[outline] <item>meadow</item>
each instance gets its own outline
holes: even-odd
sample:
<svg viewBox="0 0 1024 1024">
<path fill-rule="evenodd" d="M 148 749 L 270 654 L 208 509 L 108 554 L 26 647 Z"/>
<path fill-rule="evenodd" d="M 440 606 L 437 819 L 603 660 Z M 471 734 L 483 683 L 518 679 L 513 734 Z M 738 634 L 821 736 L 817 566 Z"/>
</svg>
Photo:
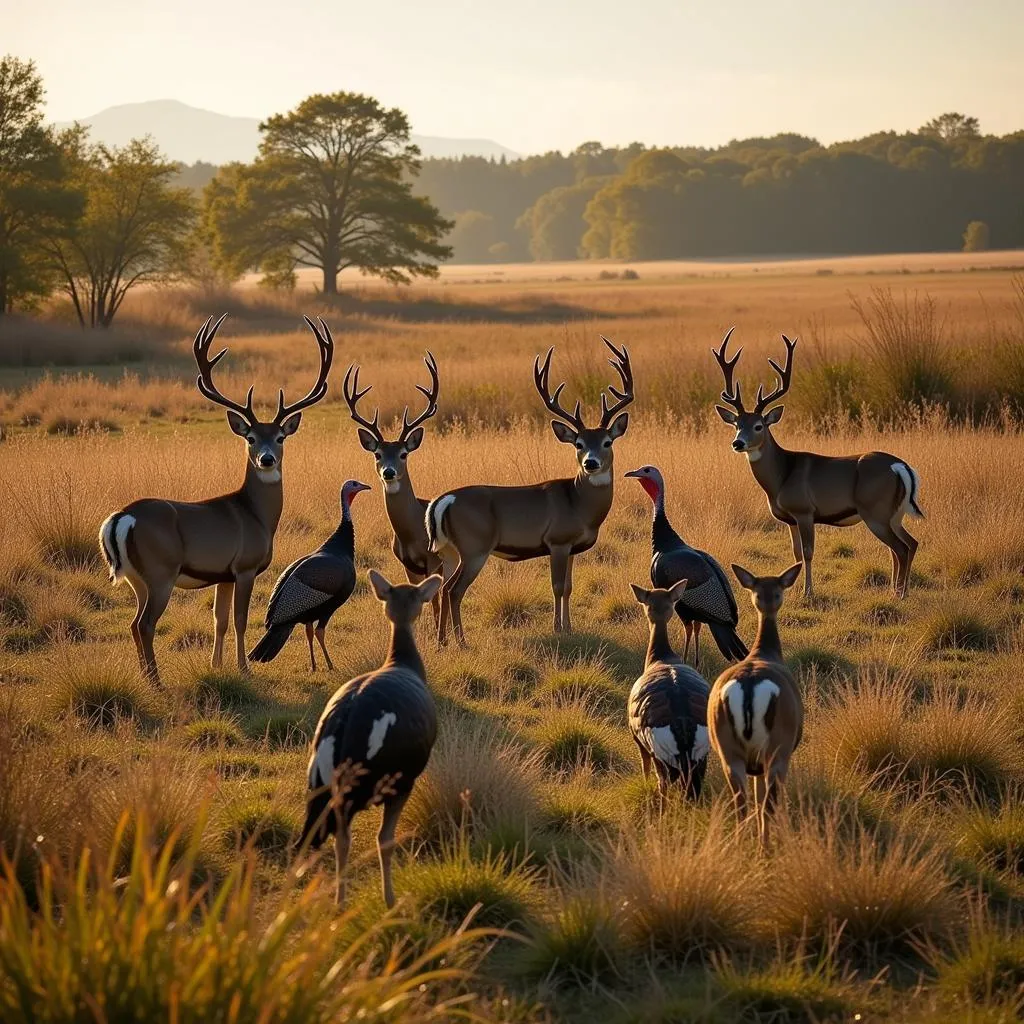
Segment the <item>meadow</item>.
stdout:
<svg viewBox="0 0 1024 1024">
<path fill-rule="evenodd" d="M 445 281 L 401 291 L 359 284 L 329 307 L 312 294 L 167 290 L 130 297 L 120 327 L 93 337 L 66 326 L 59 308 L 0 326 L 0 846 L 0 1020 L 508 1021 L 717 1022 L 1018 1020 L 1024 1009 L 1024 690 L 1024 497 L 1019 482 L 1024 384 L 1024 284 L 1010 271 L 943 264 L 917 271 L 738 273 L 621 280 Z M 296 863 L 289 850 L 302 822 L 308 740 L 327 698 L 345 679 L 379 665 L 387 635 L 364 569 L 400 579 L 378 484 L 340 397 L 344 366 L 357 360 L 387 423 L 417 396 L 425 348 L 438 357 L 441 408 L 408 466 L 420 495 L 468 482 L 525 482 L 575 471 L 571 451 L 554 440 L 532 382 L 532 357 L 555 344 L 553 374 L 592 411 L 609 376 L 598 334 L 630 346 L 638 395 L 627 434 L 615 445 L 616 499 L 597 546 L 576 561 L 572 636 L 552 635 L 547 562 L 490 563 L 464 602 L 468 647 L 435 650 L 429 614 L 417 630 L 441 718 L 438 745 L 401 821 L 394 913 L 384 914 L 375 859 L 376 813 L 356 818 L 347 911 L 331 904 L 332 858 Z M 712 762 L 702 802 L 659 809 L 625 726 L 625 696 L 642 667 L 648 629 L 627 584 L 648 585 L 650 501 L 624 471 L 651 462 L 665 473 L 669 519 L 688 542 L 761 573 L 790 565 L 791 545 L 711 406 L 721 386 L 709 348 L 735 322 L 748 395 L 781 350 L 780 332 L 799 336 L 793 390 L 776 436 L 786 445 L 834 453 L 880 448 L 902 456 L 920 473 L 925 521 L 909 524 L 921 543 L 905 601 L 889 592 L 889 553 L 862 527 L 818 530 L 813 600 L 790 594 L 779 618 L 784 650 L 802 688 L 808 718 L 770 849 L 761 854 L 749 829 L 737 834 L 719 766 Z M 285 507 L 271 568 L 256 583 L 249 645 L 278 572 L 334 529 L 340 484 L 351 476 L 375 485 L 353 505 L 360 583 L 326 633 L 337 671 L 310 674 L 301 636 L 249 677 L 209 670 L 213 592 L 177 592 L 156 634 L 164 690 L 141 681 L 128 631 L 135 601 L 128 587 L 110 588 L 95 540 L 101 519 L 136 496 L 211 496 L 242 478 L 243 445 L 195 390 L 190 338 L 207 314 L 226 309 L 223 390 L 235 396 L 255 380 L 258 402 L 306 392 L 316 353 L 298 315 L 324 313 L 339 344 L 330 394 L 285 445 Z M 756 616 L 742 594 L 740 635 L 752 638 Z M 701 651 L 709 679 L 724 666 L 712 644 Z"/>
</svg>

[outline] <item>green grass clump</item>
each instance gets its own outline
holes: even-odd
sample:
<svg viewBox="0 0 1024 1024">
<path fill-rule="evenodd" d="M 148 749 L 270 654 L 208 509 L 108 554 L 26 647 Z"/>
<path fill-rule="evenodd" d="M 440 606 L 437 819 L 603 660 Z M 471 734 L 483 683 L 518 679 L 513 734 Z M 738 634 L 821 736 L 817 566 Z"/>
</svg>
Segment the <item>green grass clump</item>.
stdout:
<svg viewBox="0 0 1024 1024">
<path fill-rule="evenodd" d="M 473 856 L 465 842 L 459 842 L 445 848 L 438 857 L 407 865 L 396 877 L 396 893 L 409 897 L 418 915 L 430 915 L 454 926 L 459 925 L 480 905 L 473 918 L 475 924 L 514 930 L 530 922 L 538 903 L 538 870 L 512 859 L 508 854 L 489 852 L 481 856 Z"/>
<path fill-rule="evenodd" d="M 939 990 L 957 1002 L 970 1005 L 1002 1003 L 1008 1006 L 1024 1007 L 1024 935 L 1012 929 L 1001 928 L 990 923 L 974 922 L 966 942 L 958 944 L 951 956 L 936 957 Z M 1018 1014 L 1006 1019 L 1020 1019 Z"/>
<path fill-rule="evenodd" d="M 583 701 L 592 709 L 604 713 L 616 712 L 621 714 L 629 692 L 622 684 L 618 683 L 603 663 L 584 660 L 579 660 L 565 668 L 557 668 L 547 673 L 537 690 L 537 695 L 560 707 Z"/>
<path fill-rule="evenodd" d="M 58 712 L 69 713 L 97 727 L 111 730 L 120 720 L 131 719 L 144 726 L 150 725 L 160 714 L 161 705 L 152 687 L 141 678 L 137 667 L 119 659 L 100 660 L 93 658 L 80 659 L 66 652 L 52 665 L 50 678 L 52 707 Z"/>
<path fill-rule="evenodd" d="M 189 688 L 188 695 L 193 704 L 205 714 L 216 714 L 220 712 L 230 712 L 241 713 L 252 710 L 262 703 L 264 698 L 256 683 L 250 678 L 234 671 L 209 669 L 200 673 Z"/>
<path fill-rule="evenodd" d="M 884 627 L 900 624 L 907 620 L 907 615 L 903 608 L 894 600 L 888 599 L 880 599 L 870 603 L 865 609 L 862 615 L 862 621 L 871 626 Z"/>
<path fill-rule="evenodd" d="M 958 849 L 975 862 L 998 871 L 1024 875 L 1024 810 L 1017 795 L 1010 795 L 997 810 L 984 806 L 975 806 L 958 824 Z"/>
<path fill-rule="evenodd" d="M 224 826 L 224 846 L 231 851 L 251 846 L 261 858 L 282 864 L 288 860 L 292 841 L 298 836 L 301 823 L 279 808 L 267 806 L 265 802 L 255 798 L 242 801 L 225 811 Z"/>
<path fill-rule="evenodd" d="M 244 742 L 244 735 L 236 722 L 230 719 L 218 718 L 202 718 L 188 724 L 183 731 L 184 737 L 188 746 L 198 749 L 225 748 L 236 746 Z"/>
<path fill-rule="evenodd" d="M 802 675 L 807 675 L 813 672 L 819 677 L 823 676 L 834 675 L 846 676 L 852 671 L 853 667 L 849 660 L 834 652 L 818 647 L 801 647 L 793 651 L 786 660 L 794 671 Z"/>
<path fill-rule="evenodd" d="M 315 720 L 306 708 L 295 710 L 274 710 L 263 712 L 250 716 L 246 723 L 246 733 L 252 738 L 274 748 L 303 748 L 309 744 L 315 727 Z"/>
<path fill-rule="evenodd" d="M 571 772 L 588 766 L 596 772 L 607 772 L 625 767 L 627 762 L 621 750 L 623 736 L 620 730 L 606 722 L 586 717 L 577 709 L 566 707 L 549 713 L 532 734 L 543 754 L 545 764 L 552 770 L 558 772 Z"/>
<path fill-rule="evenodd" d="M 545 605 L 534 582 L 517 575 L 508 574 L 501 577 L 483 598 L 484 619 L 489 625 L 505 629 L 521 629 L 529 624 L 543 612 Z"/>
<path fill-rule="evenodd" d="M 941 651 L 950 649 L 970 651 L 984 651 L 996 649 L 999 637 L 998 630 L 983 616 L 971 611 L 951 608 L 938 611 L 926 621 L 923 633 L 923 640 L 927 648 L 933 651 Z"/>
</svg>

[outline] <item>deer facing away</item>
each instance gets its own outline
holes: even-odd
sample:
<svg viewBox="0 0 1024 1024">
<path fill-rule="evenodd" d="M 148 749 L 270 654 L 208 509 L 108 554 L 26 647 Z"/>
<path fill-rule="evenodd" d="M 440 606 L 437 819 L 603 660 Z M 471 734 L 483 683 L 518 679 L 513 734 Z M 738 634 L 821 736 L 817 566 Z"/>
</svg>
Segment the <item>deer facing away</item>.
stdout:
<svg viewBox="0 0 1024 1024">
<path fill-rule="evenodd" d="M 721 397 L 730 407 L 715 406 L 720 418 L 737 429 L 732 449 L 747 456 L 755 480 L 766 494 L 771 514 L 790 528 L 794 556 L 804 564 L 804 596 L 812 595 L 812 564 L 816 524 L 851 526 L 863 521 L 870 531 L 891 550 L 893 590 L 900 596 L 905 596 L 911 567 L 918 543 L 903 526 L 904 516 L 924 518 L 917 501 L 919 477 L 906 462 L 885 452 L 836 457 L 785 449 L 774 438 L 770 428 L 781 420 L 784 406 L 771 407 L 790 390 L 792 362 L 796 341 L 783 336 L 787 352 L 785 367 L 768 360 L 778 379 L 777 387 L 767 396 L 759 385 L 755 407 L 749 412 L 743 406 L 739 383 L 733 384 L 733 372 L 742 352 L 742 347 L 731 360 L 726 356 L 732 328 L 726 334 L 719 349 L 712 349 L 723 374 L 725 386 Z"/>
<path fill-rule="evenodd" d="M 152 498 L 139 499 L 107 518 L 100 528 L 100 547 L 115 585 L 127 579 L 137 598 L 137 613 L 130 627 L 143 673 L 155 683 L 160 683 L 153 643 L 156 626 L 175 588 L 188 589 L 216 587 L 214 605 L 215 631 L 212 665 L 220 668 L 229 618 L 233 609 L 238 669 L 247 671 L 245 639 L 251 595 L 256 577 L 270 565 L 273 553 L 273 540 L 283 507 L 282 466 L 284 441 L 300 427 L 301 411 L 324 398 L 334 350 L 332 335 L 322 319 L 316 324 L 305 318 L 319 345 L 320 365 L 317 380 L 308 394 L 295 404 L 286 405 L 280 390 L 277 413 L 270 422 L 258 419 L 253 410 L 253 390 L 250 386 L 244 406 L 223 396 L 213 382 L 212 371 L 228 350 L 209 357 L 210 347 L 225 316 L 214 322 L 210 317 L 197 334 L 192 348 L 199 370 L 196 386 L 205 397 L 226 409 L 229 428 L 247 443 L 244 483 L 237 490 L 205 501 L 186 502 Z"/>
<path fill-rule="evenodd" d="M 435 358 L 429 351 L 424 361 L 431 379 L 430 388 L 417 384 L 417 388 L 426 398 L 426 408 L 410 422 L 406 406 L 400 432 L 396 440 L 385 440 L 379 425 L 379 408 L 375 409 L 372 419 L 368 420 L 358 412 L 358 402 L 371 390 L 372 385 L 359 389 L 359 365 L 349 366 L 344 379 L 343 392 L 352 419 L 359 425 L 358 436 L 362 447 L 374 456 L 378 475 L 382 484 L 386 512 L 393 531 L 392 551 L 403 566 L 410 582 L 418 582 L 441 569 L 441 560 L 429 547 L 424 517 L 428 500 L 417 497 L 408 470 L 407 459 L 410 454 L 419 449 L 424 437 L 423 423 L 436 414 L 439 391 L 439 375 Z M 438 624 L 439 602 L 434 601 L 435 628 Z"/>
<path fill-rule="evenodd" d="M 467 486 L 444 493 L 427 505 L 426 527 L 432 550 L 440 554 L 444 569 L 438 644 L 446 643 L 449 622 L 459 642 L 465 642 L 460 611 L 463 597 L 491 555 L 511 561 L 549 556 L 554 604 L 553 631 L 572 631 L 569 610 L 574 556 L 592 547 L 611 506 L 613 494 L 613 443 L 627 431 L 628 413 L 621 411 L 634 400 L 633 378 L 628 352 L 601 338 L 614 356 L 609 361 L 620 378 L 621 390 L 608 386 L 615 403 L 609 407 L 605 393 L 601 394 L 602 415 L 598 426 L 589 428 L 583 422 L 578 401 L 572 414 L 559 403 L 564 381 L 551 394 L 549 384 L 552 348 L 541 365 L 539 356 L 534 363 L 534 383 L 547 409 L 558 418 L 550 422 L 557 440 L 574 446 L 579 469 L 576 476 L 525 486 Z"/>
<path fill-rule="evenodd" d="M 749 592 L 759 618 L 758 633 L 747 659 L 724 670 L 712 687 L 708 705 L 708 720 L 712 746 L 718 755 L 740 819 L 747 817 L 747 776 L 754 778 L 754 801 L 761 844 L 767 841 L 768 822 L 780 788 L 785 783 L 791 757 L 801 740 L 803 719 L 802 699 L 794 677 L 784 662 L 776 620 L 786 590 L 794 585 L 802 567 L 799 562 L 777 577 L 757 577 L 738 565 L 731 566 L 739 582 Z"/>
</svg>

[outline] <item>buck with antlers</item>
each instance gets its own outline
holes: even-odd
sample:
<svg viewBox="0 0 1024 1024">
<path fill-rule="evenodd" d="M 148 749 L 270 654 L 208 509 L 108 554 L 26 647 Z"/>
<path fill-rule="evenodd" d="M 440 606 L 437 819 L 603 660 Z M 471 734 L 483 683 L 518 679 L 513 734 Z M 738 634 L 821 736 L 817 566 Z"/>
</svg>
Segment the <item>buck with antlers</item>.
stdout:
<svg viewBox="0 0 1024 1024">
<path fill-rule="evenodd" d="M 892 587 L 899 596 L 905 596 L 912 560 L 919 544 L 903 527 L 904 516 L 924 518 L 917 501 L 919 477 L 906 462 L 885 452 L 836 457 L 785 449 L 774 438 L 770 428 L 781 420 L 784 407 L 776 404 L 790 389 L 795 341 L 783 336 L 787 352 L 784 368 L 771 358 L 768 362 L 777 375 L 777 386 L 767 396 L 759 384 L 754 410 L 745 410 L 738 383 L 733 383 L 733 372 L 742 352 L 742 347 L 730 360 L 726 354 L 733 327 L 726 334 L 719 349 L 712 349 L 724 376 L 725 387 L 721 396 L 730 408 L 715 406 L 720 418 L 737 429 L 732 449 L 747 456 L 754 478 L 766 494 L 771 514 L 790 528 L 794 556 L 804 564 L 804 596 L 812 595 L 811 563 L 814 551 L 815 524 L 850 526 L 863 521 L 872 533 L 890 549 L 892 560 Z"/>
<path fill-rule="evenodd" d="M 109 517 L 100 528 L 100 546 L 115 585 L 126 579 L 136 594 L 137 610 L 131 629 L 144 675 L 160 683 L 153 647 L 154 631 L 175 587 L 192 590 L 215 585 L 215 631 L 212 665 L 220 668 L 228 620 L 233 606 L 238 668 L 247 672 L 245 641 L 249 605 L 255 579 L 272 561 L 273 541 L 283 506 L 282 471 L 283 443 L 300 425 L 301 411 L 324 398 L 335 346 L 330 331 L 321 318 L 318 325 L 305 318 L 319 346 L 320 367 L 316 382 L 306 397 L 289 406 L 280 390 L 277 413 L 270 422 L 258 419 L 253 410 L 253 386 L 248 391 L 245 406 L 226 398 L 213 383 L 212 371 L 226 353 L 226 348 L 210 358 L 209 349 L 225 316 L 214 322 L 210 317 L 195 337 L 193 351 L 199 370 L 197 385 L 202 395 L 226 409 L 229 428 L 248 443 L 243 485 L 233 492 L 201 502 L 183 502 L 152 498 L 139 499 Z"/>
<path fill-rule="evenodd" d="M 402 426 L 397 439 L 390 441 L 385 439 L 379 426 L 379 407 L 374 410 L 372 420 L 368 420 L 357 411 L 358 402 L 372 389 L 372 385 L 359 389 L 360 366 L 353 364 L 348 367 L 343 384 L 343 392 L 352 419 L 359 425 L 358 436 L 363 448 L 375 456 L 377 474 L 382 482 L 386 512 L 393 530 L 392 550 L 403 566 L 410 582 L 419 583 L 431 574 L 440 572 L 441 559 L 430 551 L 424 519 L 427 501 L 416 496 L 408 471 L 407 457 L 421 446 L 424 434 L 422 424 L 436 414 L 439 391 L 439 376 L 435 357 L 428 351 L 424 361 L 431 379 L 431 386 L 415 385 L 426 398 L 426 408 L 410 422 L 408 405 L 403 414 Z M 433 602 L 435 627 L 438 623 L 439 603 L 436 597 Z"/>
<path fill-rule="evenodd" d="M 616 401 L 610 408 L 603 392 L 600 426 L 589 428 L 583 422 L 579 401 L 571 414 L 559 404 L 564 381 L 551 393 L 549 383 L 552 348 L 542 364 L 535 358 L 534 375 L 536 388 L 549 411 L 557 417 L 551 424 L 557 440 L 574 446 L 579 469 L 576 476 L 525 486 L 468 486 L 444 493 L 428 505 L 425 524 L 432 550 L 440 554 L 444 569 L 438 642 L 445 644 L 449 624 L 461 644 L 464 640 L 461 616 L 462 598 L 491 555 L 511 561 L 549 556 L 554 604 L 554 632 L 571 632 L 569 609 L 574 556 L 592 547 L 611 506 L 613 494 L 613 442 L 626 432 L 629 414 L 621 411 L 634 400 L 633 378 L 628 352 L 601 338 L 614 356 L 610 361 L 621 381 L 621 391 L 610 385 L 607 389 Z"/>
</svg>

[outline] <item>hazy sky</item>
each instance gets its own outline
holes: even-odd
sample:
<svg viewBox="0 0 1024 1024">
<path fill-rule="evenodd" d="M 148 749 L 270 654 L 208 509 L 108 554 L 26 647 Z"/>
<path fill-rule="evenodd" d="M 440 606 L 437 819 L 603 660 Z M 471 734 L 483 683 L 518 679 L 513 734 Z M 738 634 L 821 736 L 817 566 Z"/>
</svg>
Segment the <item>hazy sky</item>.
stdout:
<svg viewBox="0 0 1024 1024">
<path fill-rule="evenodd" d="M 882 128 L 912 129 L 943 110 L 959 110 L 979 117 L 984 131 L 999 133 L 1024 128 L 1024 0 L 630 0 L 395 0 L 373 3 L 315 0 L 8 0 L 0 49 L 36 61 L 44 77 L 53 121 L 85 117 L 117 103 L 172 98 L 223 113 L 256 116 L 286 110 L 311 92 L 362 91 L 407 111 L 417 134 L 492 138 L 521 153 L 570 148 L 590 139 L 609 144 L 719 144 L 731 138 L 793 130 L 830 142 Z"/>
</svg>

